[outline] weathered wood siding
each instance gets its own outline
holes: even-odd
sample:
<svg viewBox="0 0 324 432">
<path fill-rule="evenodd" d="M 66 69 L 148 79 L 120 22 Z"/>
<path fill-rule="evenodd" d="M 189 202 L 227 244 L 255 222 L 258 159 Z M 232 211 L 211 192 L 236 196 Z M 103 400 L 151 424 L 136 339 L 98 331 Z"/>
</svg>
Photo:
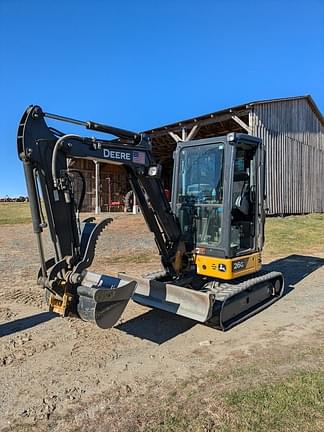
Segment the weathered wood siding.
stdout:
<svg viewBox="0 0 324 432">
<path fill-rule="evenodd" d="M 117 165 L 101 163 L 100 166 L 100 189 L 99 193 L 100 201 L 100 206 L 103 211 L 107 211 L 109 202 L 108 183 L 108 176 L 111 180 L 111 201 L 120 201 L 125 194 L 130 190 L 126 174 L 123 168 Z M 93 211 L 95 207 L 95 178 L 94 165 L 92 161 L 80 159 L 75 159 L 73 167 L 82 171 L 86 181 L 86 192 L 82 210 L 85 211 Z M 75 188 L 77 194 L 81 193 L 81 182 L 76 181 Z"/>
<path fill-rule="evenodd" d="M 324 212 L 324 130 L 323 125 L 313 111 L 306 99 L 256 104 L 253 107 L 250 118 L 250 125 L 252 129 L 252 134 L 262 138 L 266 148 L 267 158 L 266 182 L 267 204 L 270 214 L 297 214 L 315 212 Z"/>
</svg>

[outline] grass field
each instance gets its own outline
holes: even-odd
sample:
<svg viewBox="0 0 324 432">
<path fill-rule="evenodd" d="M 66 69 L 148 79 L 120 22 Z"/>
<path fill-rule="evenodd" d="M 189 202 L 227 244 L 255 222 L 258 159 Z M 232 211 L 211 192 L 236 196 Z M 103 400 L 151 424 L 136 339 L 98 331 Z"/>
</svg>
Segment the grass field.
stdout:
<svg viewBox="0 0 324 432">
<path fill-rule="evenodd" d="M 146 432 L 181 432 L 185 431 L 198 432 L 297 432 L 322 432 L 324 428 L 324 370 L 308 372 L 302 371 L 290 377 L 275 383 L 267 383 L 253 387 L 247 390 L 237 390 L 220 395 L 216 393 L 200 399 L 198 394 L 191 392 L 186 400 L 179 404 L 169 401 L 169 406 L 166 410 L 159 413 L 160 417 L 150 420 L 154 426 L 147 426 Z M 195 406 L 192 402 L 201 400 L 201 405 Z M 212 381 L 206 381 L 206 386 L 213 386 Z"/>
<path fill-rule="evenodd" d="M 309 253 L 324 252 L 324 214 L 311 214 L 309 215 L 289 216 L 284 218 L 276 217 L 267 218 L 266 222 L 265 233 L 266 242 L 265 243 L 265 255 L 287 255 L 293 253 Z"/>
<path fill-rule="evenodd" d="M 324 347 L 314 349 L 312 346 L 305 347 L 294 346 L 289 353 L 285 352 L 286 359 L 283 354 L 275 353 L 274 358 L 259 358 L 258 362 L 247 364 L 240 368 L 236 367 L 232 369 L 212 373 L 193 381 L 188 381 L 161 401 L 161 405 L 147 421 L 145 432 L 299 432 L 323 432 L 324 425 Z"/>
<path fill-rule="evenodd" d="M 1 201 L 0 206 L 0 225 L 14 224 L 21 223 L 27 223 L 31 222 L 31 217 L 29 203 L 20 203 L 10 202 L 6 203 Z"/>
</svg>

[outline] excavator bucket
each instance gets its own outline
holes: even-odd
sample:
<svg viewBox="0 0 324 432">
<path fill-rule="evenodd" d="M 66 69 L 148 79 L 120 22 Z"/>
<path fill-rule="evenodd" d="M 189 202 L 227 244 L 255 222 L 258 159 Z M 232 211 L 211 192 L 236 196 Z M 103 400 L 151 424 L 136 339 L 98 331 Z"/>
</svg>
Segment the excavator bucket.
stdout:
<svg viewBox="0 0 324 432">
<path fill-rule="evenodd" d="M 134 280 L 128 281 L 121 279 L 90 272 L 86 272 L 81 284 L 77 288 L 78 299 L 77 312 L 82 320 L 93 322 L 102 329 L 106 329 L 112 327 L 119 319 L 136 288 L 136 283 Z"/>
</svg>

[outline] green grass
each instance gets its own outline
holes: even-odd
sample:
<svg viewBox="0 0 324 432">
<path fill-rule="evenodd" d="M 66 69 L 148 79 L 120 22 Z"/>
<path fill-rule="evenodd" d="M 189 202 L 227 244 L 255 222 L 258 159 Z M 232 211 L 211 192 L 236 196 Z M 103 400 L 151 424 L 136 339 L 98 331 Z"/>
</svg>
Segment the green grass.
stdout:
<svg viewBox="0 0 324 432">
<path fill-rule="evenodd" d="M 12 202 L 6 203 L 0 202 L 0 225 L 4 225 L 24 223 L 30 223 L 31 221 L 30 207 L 28 202 L 24 203 L 18 203 Z"/>
<path fill-rule="evenodd" d="M 270 357 L 268 351 L 263 352 L 260 357 L 249 360 L 238 366 L 235 361 L 207 373 L 202 376 L 181 382 L 164 398 L 159 401 L 159 405 L 153 414 L 147 416 L 144 432 L 283 432 L 324 432 L 324 347 L 319 339 L 318 343 L 312 343 L 287 347 L 278 347 L 272 350 Z"/>
<path fill-rule="evenodd" d="M 164 404 L 166 406 L 149 419 L 145 432 L 211 432 L 215 431 L 224 432 L 322 432 L 324 428 L 324 370 L 318 371 L 300 371 L 291 376 L 272 383 L 270 377 L 268 383 L 258 384 L 245 388 L 243 375 L 242 380 L 242 389 L 231 391 L 217 390 L 217 384 L 206 377 L 203 390 L 201 382 L 196 390 L 181 389 L 177 393 L 173 392 Z"/>
<path fill-rule="evenodd" d="M 249 390 L 239 390 L 231 393 L 225 397 L 225 401 L 230 407 L 234 409 L 232 418 L 228 420 L 224 426 L 225 430 L 245 432 L 250 431 L 269 432 L 290 431 L 307 432 L 324 431 L 324 370 L 320 371 L 306 372 L 301 372 L 294 376 L 283 380 L 278 383 L 259 386 Z"/>
<path fill-rule="evenodd" d="M 282 218 L 278 217 L 267 218 L 265 229 L 265 254 L 270 255 L 287 255 L 292 253 L 323 252 L 324 250 L 324 214 L 311 214 L 309 215 L 290 216 Z"/>
</svg>

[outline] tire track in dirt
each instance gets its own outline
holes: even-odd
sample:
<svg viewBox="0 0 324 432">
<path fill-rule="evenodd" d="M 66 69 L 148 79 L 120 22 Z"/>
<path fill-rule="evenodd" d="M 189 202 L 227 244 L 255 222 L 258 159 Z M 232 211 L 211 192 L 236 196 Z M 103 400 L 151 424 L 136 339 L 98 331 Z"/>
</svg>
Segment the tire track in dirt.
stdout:
<svg viewBox="0 0 324 432">
<path fill-rule="evenodd" d="M 10 303 L 14 302 L 19 304 L 28 305 L 41 308 L 47 306 L 44 298 L 44 293 L 43 289 L 38 291 L 37 288 L 33 290 L 29 289 L 29 290 L 20 289 L 18 288 L 8 292 L 0 294 L 0 300 L 4 300 L 6 302 Z"/>
</svg>

